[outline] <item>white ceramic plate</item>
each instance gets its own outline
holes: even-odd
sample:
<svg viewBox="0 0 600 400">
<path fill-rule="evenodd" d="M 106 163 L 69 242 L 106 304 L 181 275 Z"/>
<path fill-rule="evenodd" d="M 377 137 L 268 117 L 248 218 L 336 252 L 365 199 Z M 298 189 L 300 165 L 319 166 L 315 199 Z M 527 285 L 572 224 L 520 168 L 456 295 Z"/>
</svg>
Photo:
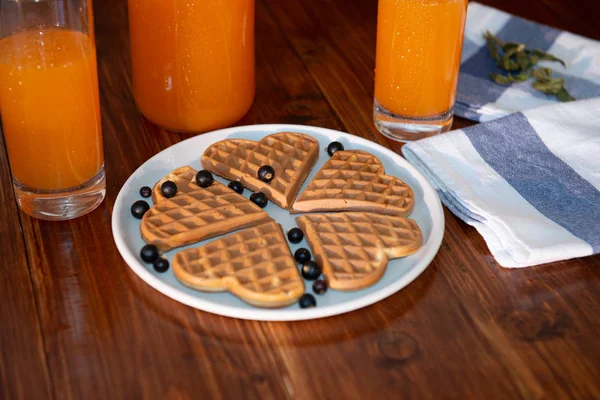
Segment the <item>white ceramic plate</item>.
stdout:
<svg viewBox="0 0 600 400">
<path fill-rule="evenodd" d="M 427 267 L 439 249 L 444 231 L 444 218 L 441 203 L 435 191 L 422 175 L 399 155 L 373 142 L 343 132 L 307 126 L 277 124 L 273 125 L 258 125 L 225 129 L 193 137 L 170 147 L 151 158 L 135 171 L 122 188 L 115 203 L 112 218 L 113 236 L 119 251 L 129 266 L 141 279 L 160 292 L 182 303 L 201 310 L 226 316 L 252 320 L 285 321 L 320 318 L 349 312 L 377 302 L 397 292 L 418 277 Z M 201 170 L 200 158 L 207 147 L 217 141 L 229 138 L 244 138 L 258 141 L 265 136 L 280 131 L 289 131 L 305 133 L 317 139 L 321 148 L 320 156 L 301 190 L 303 190 L 329 157 L 325 150 L 330 141 L 340 141 L 347 150 L 356 149 L 368 151 L 377 156 L 383 164 L 387 174 L 396 176 L 410 185 L 415 194 L 415 208 L 410 217 L 416 220 L 423 233 L 424 243 L 419 252 L 408 257 L 391 260 L 383 277 L 378 283 L 364 290 L 346 293 L 329 290 L 324 296 L 316 296 L 317 308 L 301 309 L 297 304 L 281 309 L 261 309 L 248 305 L 230 293 L 205 293 L 191 289 L 179 283 L 170 269 L 165 273 L 156 273 L 151 265 L 145 264 L 139 259 L 139 252 L 144 244 L 140 232 L 140 221 L 131 216 L 130 207 L 135 201 L 140 199 L 139 190 L 141 186 L 150 186 L 176 168 L 186 165 Z M 296 225 L 294 216 L 270 202 L 265 209 L 287 231 Z M 304 239 L 300 244 L 290 244 L 292 253 L 299 247 L 309 247 Z M 171 262 L 174 253 L 182 249 L 176 249 L 165 254 Z M 312 292 L 312 282 L 306 282 L 307 292 Z M 199 246 L 217 238 L 189 246 Z M 250 191 L 245 189 L 244 196 L 249 197 Z M 214 177 L 226 184 L 225 180 Z"/>
</svg>

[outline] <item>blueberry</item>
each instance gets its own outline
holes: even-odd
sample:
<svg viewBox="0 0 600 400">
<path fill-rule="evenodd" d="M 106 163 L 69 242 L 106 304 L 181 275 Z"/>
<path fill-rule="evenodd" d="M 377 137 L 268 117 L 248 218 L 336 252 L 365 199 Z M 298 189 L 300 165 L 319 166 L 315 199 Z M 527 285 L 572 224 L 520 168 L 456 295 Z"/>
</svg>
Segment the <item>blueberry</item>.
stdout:
<svg viewBox="0 0 600 400">
<path fill-rule="evenodd" d="M 268 201 L 268 200 L 265 194 L 261 192 L 255 192 L 250 196 L 250 200 L 260 207 L 263 208 L 267 205 Z"/>
<path fill-rule="evenodd" d="M 167 180 L 161 186 L 160 190 L 162 195 L 166 198 L 171 198 L 176 195 L 178 189 L 175 183 Z"/>
<path fill-rule="evenodd" d="M 307 280 L 316 280 L 321 275 L 322 271 L 318 264 L 314 261 L 308 261 L 304 263 L 303 264 L 301 270 L 302 276 Z"/>
<path fill-rule="evenodd" d="M 160 273 L 162 273 L 166 272 L 169 268 L 169 261 L 165 258 L 159 257 L 154 261 L 153 266 L 156 271 Z"/>
<path fill-rule="evenodd" d="M 141 250 L 140 255 L 143 261 L 147 263 L 152 263 L 159 258 L 159 252 L 158 247 L 154 245 L 149 244 L 144 246 Z"/>
<path fill-rule="evenodd" d="M 149 204 L 145 201 L 143 200 L 139 200 L 135 202 L 134 202 L 131 207 L 131 212 L 133 216 L 134 217 L 138 219 L 142 219 L 143 216 L 150 208 Z"/>
<path fill-rule="evenodd" d="M 290 242 L 295 244 L 300 242 L 304 239 L 304 235 L 301 229 L 297 228 L 292 228 L 288 233 L 287 235 Z"/>
<path fill-rule="evenodd" d="M 311 258 L 311 254 L 309 250 L 305 248 L 300 248 L 298 249 L 297 249 L 294 255 L 295 260 L 299 263 L 302 264 L 310 260 Z"/>
<path fill-rule="evenodd" d="M 206 170 L 202 170 L 197 173 L 195 178 L 196 182 L 197 185 L 203 188 L 207 188 L 207 187 L 211 186 L 214 181 L 213 175 L 208 171 Z"/>
<path fill-rule="evenodd" d="M 274 169 L 271 166 L 267 165 L 263 165 L 265 166 L 261 166 L 258 170 L 258 178 L 262 181 L 268 183 L 272 181 L 274 179 L 275 175 Z"/>
<path fill-rule="evenodd" d="M 323 280 L 318 280 L 314 282 L 312 287 L 315 294 L 322 295 L 327 291 L 328 287 L 326 282 Z"/>
<path fill-rule="evenodd" d="M 151 188 L 147 186 L 142 186 L 144 187 L 141 187 L 139 192 L 141 196 L 145 198 L 149 198 L 150 197 L 152 193 L 152 189 Z"/>
<path fill-rule="evenodd" d="M 344 146 L 339 142 L 335 141 L 329 144 L 327 148 L 327 152 L 331 158 L 335 152 L 344 150 Z"/>
<path fill-rule="evenodd" d="M 244 187 L 241 182 L 237 181 L 233 181 L 229 183 L 228 187 L 238 194 L 242 194 L 244 190 Z"/>
<path fill-rule="evenodd" d="M 300 308 L 312 308 L 316 307 L 316 300 L 314 296 L 311 294 L 307 293 L 303 295 L 302 295 L 299 300 L 299 304 Z"/>
</svg>

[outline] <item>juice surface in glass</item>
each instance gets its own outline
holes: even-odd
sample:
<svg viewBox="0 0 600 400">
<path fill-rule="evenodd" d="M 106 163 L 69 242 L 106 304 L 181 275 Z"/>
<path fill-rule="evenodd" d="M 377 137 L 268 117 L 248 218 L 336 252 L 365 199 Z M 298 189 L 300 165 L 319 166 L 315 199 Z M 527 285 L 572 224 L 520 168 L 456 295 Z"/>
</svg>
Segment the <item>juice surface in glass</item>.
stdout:
<svg viewBox="0 0 600 400">
<path fill-rule="evenodd" d="M 254 0 L 128 0 L 129 12 L 132 64 L 133 88 L 136 104 L 143 115 L 155 124 L 171 130 L 185 132 L 200 132 L 227 126 L 239 120 L 249 109 L 253 101 L 255 88 L 254 73 Z"/>
<path fill-rule="evenodd" d="M 0 113 L 13 176 L 19 183 L 32 189 L 59 190 L 76 187 L 85 183 L 95 176 L 102 168 L 103 158 L 95 47 L 94 42 L 85 34 L 70 30 L 47 29 L 21 32 L 0 39 Z"/>
<path fill-rule="evenodd" d="M 452 108 L 455 100 L 461 56 L 464 28 L 468 0 L 379 0 L 376 67 L 375 98 L 384 107 L 396 114 L 408 117 L 430 117 L 446 112 Z"/>
</svg>

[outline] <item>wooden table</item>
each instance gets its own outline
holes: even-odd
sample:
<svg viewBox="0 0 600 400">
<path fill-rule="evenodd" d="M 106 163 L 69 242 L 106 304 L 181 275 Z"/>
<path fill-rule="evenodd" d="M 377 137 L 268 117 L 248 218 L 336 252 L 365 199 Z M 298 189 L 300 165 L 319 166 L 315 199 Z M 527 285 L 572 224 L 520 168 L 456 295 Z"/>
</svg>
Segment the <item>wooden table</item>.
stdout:
<svg viewBox="0 0 600 400">
<path fill-rule="evenodd" d="M 33 220 L 16 209 L 5 150 L 0 151 L 0 225 L 2 264 L 0 272 L 0 398 L 148 399 L 245 398 L 305 399 L 488 398 L 493 399 L 600 398 L 600 256 L 521 270 L 505 270 L 496 265 L 479 233 L 446 211 L 446 234 L 438 255 L 422 276 L 398 294 L 360 311 L 322 320 L 292 323 L 265 323 L 236 320 L 200 312 L 169 299 L 142 282 L 123 262 L 112 240 L 110 218 L 117 192 L 130 174 L 153 154 L 181 140 L 183 136 L 159 131 L 138 114 L 132 98 L 126 2 L 122 0 L 96 0 L 95 9 L 108 192 L 105 202 L 91 214 L 73 221 L 56 223 Z M 257 95 L 253 107 L 239 124 L 286 123 L 314 125 L 350 132 L 399 150 L 375 131 L 371 117 L 377 1 L 373 0 L 257 0 Z M 485 0 L 485 4 L 600 40 L 600 23 L 590 0 Z M 454 124 L 461 128 L 469 123 L 459 119 Z"/>
</svg>

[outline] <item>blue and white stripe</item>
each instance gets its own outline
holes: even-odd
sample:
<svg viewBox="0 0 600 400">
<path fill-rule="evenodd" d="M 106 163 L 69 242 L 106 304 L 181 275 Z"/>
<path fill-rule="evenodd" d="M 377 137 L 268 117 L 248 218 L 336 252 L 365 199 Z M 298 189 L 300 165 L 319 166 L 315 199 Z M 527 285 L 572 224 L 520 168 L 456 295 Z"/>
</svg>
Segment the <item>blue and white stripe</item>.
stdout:
<svg viewBox="0 0 600 400">
<path fill-rule="evenodd" d="M 569 103 L 557 104 L 517 113 L 500 119 L 405 145 L 403 151 L 406 158 L 425 174 L 437 189 L 444 204 L 455 214 L 480 232 L 500 265 L 507 267 L 523 267 L 600 253 L 600 98 Z"/>
<path fill-rule="evenodd" d="M 576 99 L 600 97 L 600 42 L 532 22 L 471 1 L 469 5 L 463 50 L 461 69 L 455 111 L 456 115 L 476 121 L 487 121 L 506 116 L 512 113 L 550 104 L 557 103 L 555 97 L 546 95 L 532 88 L 530 81 L 504 86 L 496 84 L 488 78 L 491 72 L 502 73 L 488 53 L 482 34 L 488 30 L 504 41 L 525 42 L 528 47 L 547 51 L 564 60 L 568 64 L 566 69 L 555 63 L 540 63 L 540 66 L 548 66 L 554 70 L 553 76 L 564 78 L 566 87 Z"/>
</svg>

